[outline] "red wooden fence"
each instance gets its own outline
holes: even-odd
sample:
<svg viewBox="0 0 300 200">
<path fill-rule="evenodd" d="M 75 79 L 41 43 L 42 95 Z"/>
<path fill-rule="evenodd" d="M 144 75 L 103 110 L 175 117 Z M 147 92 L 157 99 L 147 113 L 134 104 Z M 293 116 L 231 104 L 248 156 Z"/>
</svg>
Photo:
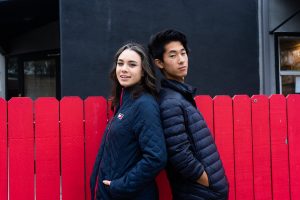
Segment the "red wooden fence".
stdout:
<svg viewBox="0 0 300 200">
<path fill-rule="evenodd" d="M 34 101 L 28 98 L 14 98 L 7 102 L 0 98 L 0 199 L 17 200 L 21 199 L 54 200 L 62 198 L 66 200 L 90 200 L 89 177 L 104 129 L 109 117 L 107 102 L 103 97 L 90 97 L 83 101 L 77 97 L 65 97 L 60 102 L 53 98 L 40 98 Z M 285 200 L 289 199 L 296 200 L 300 199 L 300 150 L 299 146 L 300 142 L 300 95 L 290 95 L 286 98 L 281 95 L 273 95 L 269 97 L 261 95 L 256 95 L 251 98 L 245 95 L 238 95 L 233 98 L 226 96 L 216 96 L 213 100 L 208 96 L 199 96 L 195 98 L 197 106 L 203 114 L 209 127 L 213 132 L 230 184 L 230 200 L 270 200 Z M 160 190 L 160 197 L 164 200 L 171 199 L 170 189 L 164 171 L 157 178 Z"/>
</svg>

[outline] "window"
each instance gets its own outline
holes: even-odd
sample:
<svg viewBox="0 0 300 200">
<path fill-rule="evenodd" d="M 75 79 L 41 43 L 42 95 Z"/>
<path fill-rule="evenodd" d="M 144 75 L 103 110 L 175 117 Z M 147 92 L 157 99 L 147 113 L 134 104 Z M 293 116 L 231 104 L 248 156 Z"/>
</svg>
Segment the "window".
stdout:
<svg viewBox="0 0 300 200">
<path fill-rule="evenodd" d="M 19 86 L 19 69 L 18 58 L 16 57 L 12 57 L 14 58 L 8 59 L 7 68 L 7 80 L 6 84 L 7 90 L 8 99 L 10 99 L 12 97 L 16 97 L 21 96 L 21 94 Z"/>
<path fill-rule="evenodd" d="M 59 53 L 55 52 L 44 52 L 40 53 L 14 56 L 9 58 L 7 64 L 7 99 L 10 99 L 12 97 L 23 96 L 30 97 L 33 99 L 40 97 L 53 97 L 60 98 L 59 69 Z"/>
<path fill-rule="evenodd" d="M 279 87 L 280 93 L 286 95 L 296 93 L 300 93 L 300 36 L 280 36 L 279 38 L 278 36 L 279 54 Z"/>
</svg>

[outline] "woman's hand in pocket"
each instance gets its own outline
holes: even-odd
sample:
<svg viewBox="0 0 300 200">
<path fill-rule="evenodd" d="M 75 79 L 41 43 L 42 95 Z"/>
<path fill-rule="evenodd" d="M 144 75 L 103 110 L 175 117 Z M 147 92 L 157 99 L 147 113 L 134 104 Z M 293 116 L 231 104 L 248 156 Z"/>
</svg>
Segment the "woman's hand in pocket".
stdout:
<svg viewBox="0 0 300 200">
<path fill-rule="evenodd" d="M 107 186 L 110 186 L 111 181 L 107 180 L 103 180 L 103 184 Z"/>
</svg>

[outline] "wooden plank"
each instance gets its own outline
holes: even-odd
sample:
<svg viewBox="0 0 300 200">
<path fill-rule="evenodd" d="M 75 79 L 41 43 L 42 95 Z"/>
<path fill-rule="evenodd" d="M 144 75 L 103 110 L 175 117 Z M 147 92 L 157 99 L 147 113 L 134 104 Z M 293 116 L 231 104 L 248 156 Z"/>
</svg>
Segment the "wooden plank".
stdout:
<svg viewBox="0 0 300 200">
<path fill-rule="evenodd" d="M 85 124 L 85 164 L 86 192 L 86 199 L 91 199 L 90 186 L 90 178 L 97 153 L 100 147 L 101 142 L 107 122 L 107 102 L 105 98 L 101 97 L 88 97 L 84 102 Z"/>
<path fill-rule="evenodd" d="M 234 156 L 233 133 L 233 126 L 232 103 L 232 99 L 228 96 L 216 96 L 214 99 L 214 126 L 215 138 L 216 144 L 220 153 L 221 158 L 224 165 L 225 171 L 230 185 L 229 190 L 229 200 L 235 200 L 235 186 L 234 163 Z"/>
<path fill-rule="evenodd" d="M 195 97 L 195 100 L 197 107 L 203 116 L 207 124 L 213 135 L 214 135 L 214 128 L 213 123 L 214 125 L 213 118 L 213 101 L 211 97 L 207 95 L 199 95 Z"/>
<path fill-rule="evenodd" d="M 167 177 L 165 169 L 159 173 L 159 174 L 156 178 L 157 186 L 158 184 L 159 194 L 159 199 L 166 200 L 172 200 L 172 194 L 170 185 Z"/>
<path fill-rule="evenodd" d="M 286 98 L 282 95 L 272 95 L 270 98 L 270 118 L 271 150 L 272 172 L 272 180 L 273 196 L 273 200 L 290 199 L 289 184 L 289 175 L 288 154 L 287 131 L 287 123 L 286 102 Z"/>
<path fill-rule="evenodd" d="M 9 147 L 9 194 L 10 200 L 30 199 L 34 199 L 34 145 L 33 122 L 33 104 L 31 99 L 25 97 L 23 98 L 12 98 L 8 103 L 8 127 L 9 133 L 8 137 Z"/>
<path fill-rule="evenodd" d="M 254 188 L 255 200 L 261 200 L 272 199 L 271 166 L 270 136 L 269 119 L 269 101 L 267 97 L 262 95 L 255 95 L 251 98 L 252 102 L 252 120 L 253 142 L 253 147 L 254 181 Z"/>
<path fill-rule="evenodd" d="M 85 198 L 84 157 L 84 143 L 83 110 L 83 101 L 78 97 L 64 97 L 60 103 L 60 114 L 61 146 L 61 153 L 62 187 L 62 198 L 65 200 L 83 199 Z"/>
<path fill-rule="evenodd" d="M 111 111 L 111 106 L 112 102 L 113 101 L 109 100 L 107 102 L 107 109 L 108 107 L 107 111 L 108 119 L 109 121 L 113 116 L 114 113 L 112 109 Z"/>
<path fill-rule="evenodd" d="M 5 100 L 1 98 L 0 99 L 0 199 L 8 199 L 8 168 L 7 163 L 8 159 L 7 152 L 8 154 L 7 137 L 7 104 Z"/>
<path fill-rule="evenodd" d="M 34 102 L 35 114 L 35 133 L 36 155 L 36 199 L 49 200 L 60 200 L 60 162 L 59 129 L 59 102 L 54 98 L 46 98 L 39 98 Z"/>
<path fill-rule="evenodd" d="M 234 137 L 235 164 L 235 179 L 236 199 L 246 200 L 250 200 L 254 199 L 253 182 L 253 174 L 252 151 L 252 143 L 251 120 L 251 101 L 249 97 L 245 95 L 238 95 L 233 98 Z"/>
<path fill-rule="evenodd" d="M 287 98 L 288 130 L 289 152 L 289 156 L 290 178 L 290 185 L 291 199 L 296 200 L 296 199 L 300 199 L 300 173 L 299 175 L 300 169 L 300 150 L 299 146 L 300 142 L 300 120 L 299 116 L 300 110 L 300 95 L 298 94 L 296 95 L 289 95 Z"/>
</svg>

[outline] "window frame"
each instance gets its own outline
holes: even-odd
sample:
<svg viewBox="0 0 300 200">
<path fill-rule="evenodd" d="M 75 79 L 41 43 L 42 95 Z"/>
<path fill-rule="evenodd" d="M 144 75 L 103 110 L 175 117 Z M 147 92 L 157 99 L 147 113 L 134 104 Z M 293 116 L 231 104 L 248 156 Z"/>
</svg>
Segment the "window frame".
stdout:
<svg viewBox="0 0 300 200">
<path fill-rule="evenodd" d="M 60 56 L 60 50 L 58 49 L 54 49 L 56 50 L 51 50 L 35 52 L 22 54 L 8 55 L 5 59 L 5 94 L 6 100 L 9 100 L 8 95 L 8 67 L 9 59 L 16 57 L 18 60 L 18 71 L 19 89 L 21 96 L 24 96 L 24 65 L 23 67 L 24 62 L 29 61 L 35 60 L 44 59 L 48 57 L 55 57 L 57 65 L 56 66 L 56 99 L 60 100 L 61 98 L 61 77 Z"/>
<path fill-rule="evenodd" d="M 300 33 L 298 32 L 280 33 L 277 32 L 275 35 L 274 40 L 275 38 L 275 61 L 276 85 L 276 93 L 282 94 L 282 76 L 285 75 L 300 76 L 300 71 L 292 70 L 286 70 L 284 71 L 280 69 L 280 37 L 299 37 L 300 40 Z"/>
</svg>

